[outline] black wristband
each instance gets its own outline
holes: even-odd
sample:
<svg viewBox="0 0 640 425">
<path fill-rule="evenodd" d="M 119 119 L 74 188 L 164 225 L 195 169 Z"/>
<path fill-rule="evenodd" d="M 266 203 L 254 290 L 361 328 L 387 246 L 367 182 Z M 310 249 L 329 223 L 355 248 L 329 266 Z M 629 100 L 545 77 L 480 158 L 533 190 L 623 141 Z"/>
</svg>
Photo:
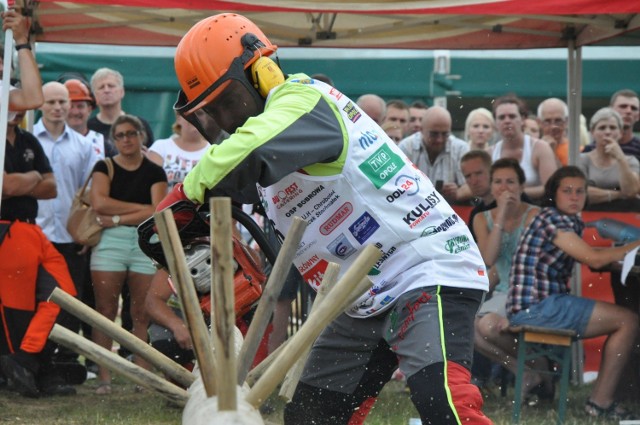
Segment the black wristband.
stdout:
<svg viewBox="0 0 640 425">
<path fill-rule="evenodd" d="M 31 50 L 31 46 L 29 43 L 26 43 L 22 44 L 16 44 L 15 46 L 15 50 L 18 51 L 22 49 L 26 49 Z"/>
</svg>

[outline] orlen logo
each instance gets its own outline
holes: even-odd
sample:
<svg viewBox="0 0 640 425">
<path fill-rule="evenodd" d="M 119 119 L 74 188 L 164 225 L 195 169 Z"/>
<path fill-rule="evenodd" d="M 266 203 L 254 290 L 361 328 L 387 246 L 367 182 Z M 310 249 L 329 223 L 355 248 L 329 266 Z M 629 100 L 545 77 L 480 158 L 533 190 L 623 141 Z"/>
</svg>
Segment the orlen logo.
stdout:
<svg viewBox="0 0 640 425">
<path fill-rule="evenodd" d="M 353 211 L 353 207 L 351 203 L 347 202 L 340 206 L 339 208 L 330 218 L 320 225 L 320 231 L 322 235 L 328 235 L 344 221 Z"/>
<path fill-rule="evenodd" d="M 360 145 L 363 150 L 365 150 L 372 145 L 376 143 L 376 142 L 379 138 L 379 136 L 375 131 L 371 131 L 367 130 L 367 131 L 361 133 L 361 134 L 358 140 Z"/>
<path fill-rule="evenodd" d="M 412 196 L 419 192 L 419 183 L 420 177 L 415 177 L 403 174 L 397 177 L 395 183 L 397 189 L 389 195 L 385 196 L 388 203 L 392 203 L 403 195 Z"/>
</svg>

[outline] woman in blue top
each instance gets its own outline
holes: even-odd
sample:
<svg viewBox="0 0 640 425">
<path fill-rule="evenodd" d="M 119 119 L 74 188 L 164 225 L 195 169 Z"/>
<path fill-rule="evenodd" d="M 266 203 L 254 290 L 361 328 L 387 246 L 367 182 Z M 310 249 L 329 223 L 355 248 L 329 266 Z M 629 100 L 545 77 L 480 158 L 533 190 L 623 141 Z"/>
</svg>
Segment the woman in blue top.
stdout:
<svg viewBox="0 0 640 425">
<path fill-rule="evenodd" d="M 571 166 L 558 169 L 546 183 L 543 208 L 523 234 L 514 258 L 510 278 L 510 286 L 507 301 L 507 312 L 511 325 L 531 325 L 562 329 L 573 329 L 579 339 L 607 335 L 597 379 L 585 407 L 588 416 L 614 418 L 618 419 L 628 417 L 628 413 L 617 405 L 614 399 L 614 393 L 638 332 L 638 316 L 631 311 L 613 304 L 570 295 L 569 281 L 576 261 L 597 269 L 615 261 L 622 260 L 627 252 L 640 245 L 638 241 L 619 247 L 597 248 L 589 246 L 582 238 L 584 224 L 579 214 L 585 206 L 587 189 L 585 175 L 576 167 Z M 505 341 L 514 339 L 505 334 Z"/>
<path fill-rule="evenodd" d="M 521 200 L 521 196 L 524 191 L 525 175 L 517 160 L 512 158 L 502 158 L 493 163 L 490 172 L 491 193 L 496 200 L 496 207 L 475 216 L 473 222 L 473 230 L 476 235 L 480 251 L 489 271 L 490 289 L 491 298 L 486 300 L 482 305 L 475 322 L 475 349 L 492 360 L 503 365 L 515 373 L 518 365 L 514 357 L 509 355 L 492 341 L 501 337 L 500 329 L 508 325 L 505 308 L 507 293 L 509 286 L 509 277 L 513 256 L 517 248 L 522 232 L 539 212 L 539 208 Z"/>
</svg>

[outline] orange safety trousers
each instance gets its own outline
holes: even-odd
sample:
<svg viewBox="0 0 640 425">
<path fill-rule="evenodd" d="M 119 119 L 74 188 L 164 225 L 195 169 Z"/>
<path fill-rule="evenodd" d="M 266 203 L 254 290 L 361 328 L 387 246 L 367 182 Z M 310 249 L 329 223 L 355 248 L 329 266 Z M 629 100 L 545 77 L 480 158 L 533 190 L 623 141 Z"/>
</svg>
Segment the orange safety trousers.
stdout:
<svg viewBox="0 0 640 425">
<path fill-rule="evenodd" d="M 34 354 L 42 351 L 60 310 L 59 306 L 48 300 L 54 288 L 58 287 L 75 297 L 76 292 L 64 258 L 45 236 L 39 226 L 18 221 L 14 222 L 0 221 L 0 229 L 7 231 L 0 244 L 0 317 L 2 329 L 0 333 L 0 354 L 15 353 L 18 349 Z"/>
</svg>

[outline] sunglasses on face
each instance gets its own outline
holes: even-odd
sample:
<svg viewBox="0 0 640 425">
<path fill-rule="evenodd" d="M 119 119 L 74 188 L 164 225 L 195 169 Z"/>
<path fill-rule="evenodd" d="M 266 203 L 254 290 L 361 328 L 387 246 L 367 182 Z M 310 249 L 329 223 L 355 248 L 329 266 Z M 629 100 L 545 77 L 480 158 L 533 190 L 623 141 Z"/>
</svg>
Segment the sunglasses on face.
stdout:
<svg viewBox="0 0 640 425">
<path fill-rule="evenodd" d="M 114 134 L 114 139 L 117 141 L 121 141 L 127 138 L 129 139 L 137 137 L 140 135 L 140 131 L 128 131 L 126 132 L 121 132 Z"/>
</svg>

